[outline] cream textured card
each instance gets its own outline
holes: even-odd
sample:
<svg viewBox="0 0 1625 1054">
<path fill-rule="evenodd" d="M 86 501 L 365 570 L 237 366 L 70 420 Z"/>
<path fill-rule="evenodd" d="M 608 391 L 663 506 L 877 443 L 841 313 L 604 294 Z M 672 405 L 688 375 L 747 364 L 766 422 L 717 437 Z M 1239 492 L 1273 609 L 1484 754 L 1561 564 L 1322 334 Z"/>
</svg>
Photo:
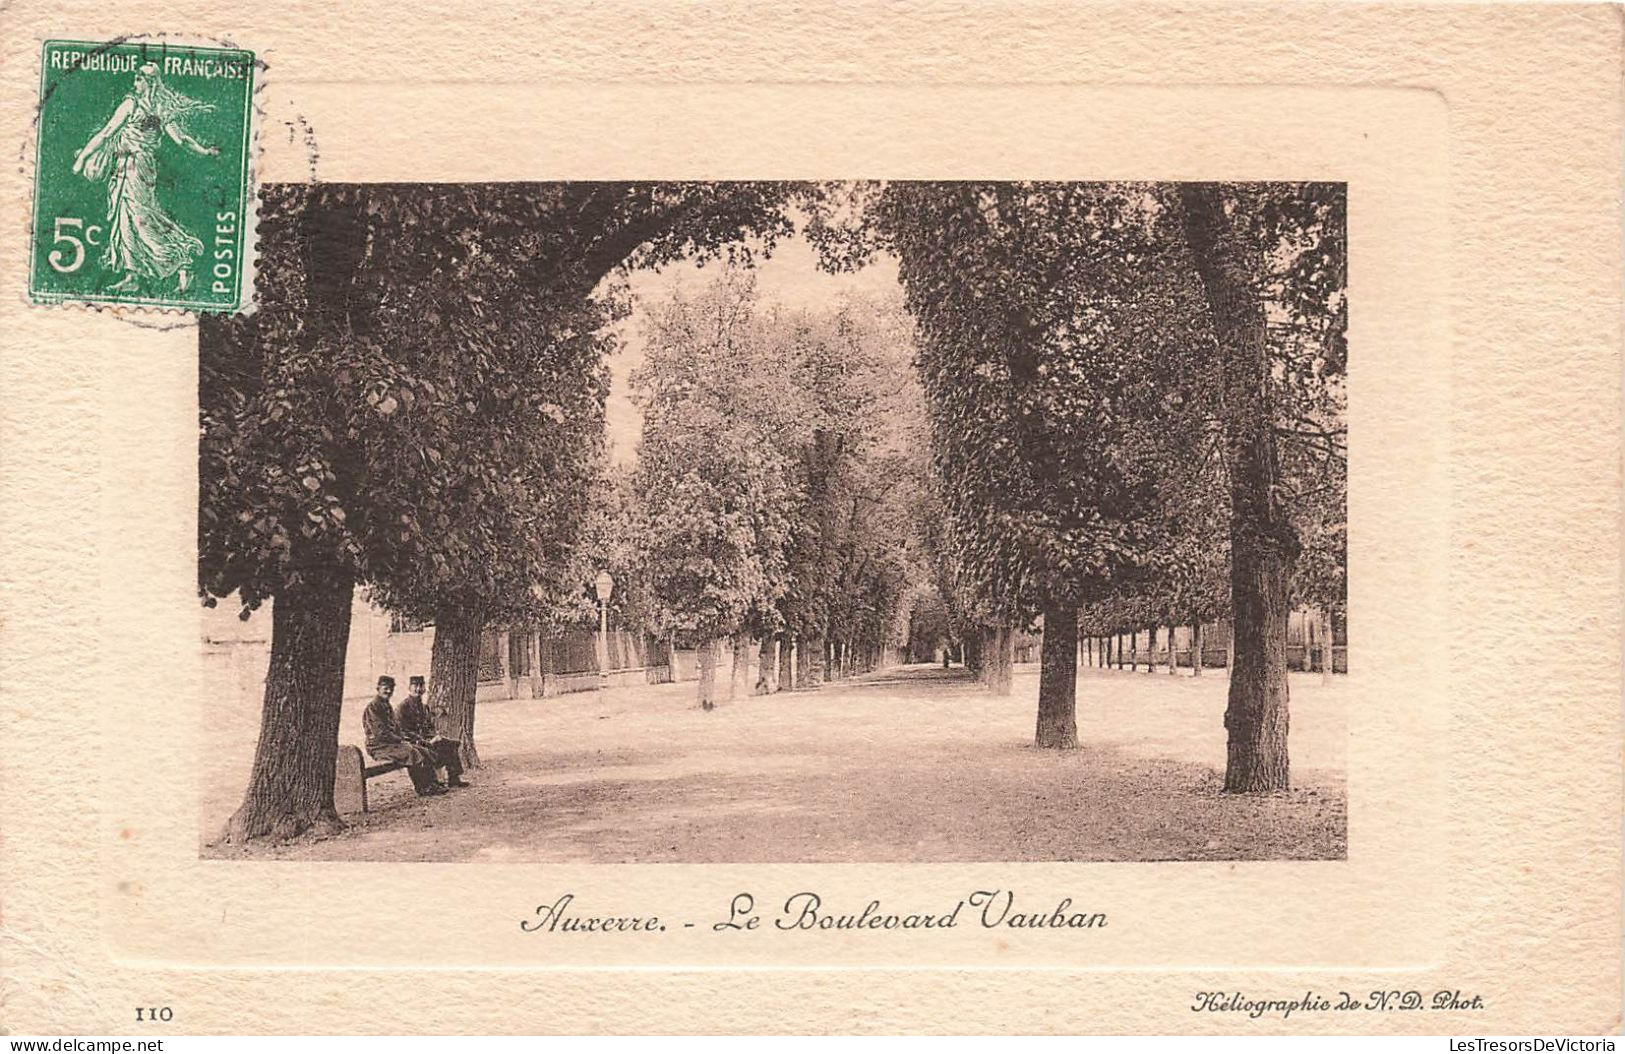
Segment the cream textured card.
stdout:
<svg viewBox="0 0 1625 1054">
<path fill-rule="evenodd" d="M 24 2 L 0 11 L 0 140 L 9 150 L 0 227 L 0 712 L 13 744 L 0 762 L 0 1027 L 11 1033 L 362 1033 L 398 1030 L 383 996 L 403 984 L 435 993 L 435 1032 L 1051 1032 L 1600 1033 L 1620 1027 L 1620 20 L 1608 6 L 1170 6 L 1151 4 L 455 4 L 452 11 L 391 4 L 163 5 L 135 1 L 118 7 Z M 1069 861 L 827 853 L 806 864 L 744 849 L 703 862 L 629 863 L 504 851 L 389 859 L 389 828 L 287 852 L 218 850 L 217 772 L 241 792 L 256 722 L 223 760 L 219 737 L 242 720 L 203 648 L 197 595 L 199 324 L 186 312 L 29 302 L 43 103 L 41 57 L 53 39 L 250 51 L 256 58 L 255 185 L 588 180 L 779 180 L 1318 181 L 1348 186 L 1348 664 L 1326 741 L 1345 773 L 1344 850 L 1305 858 Z M 787 900 L 808 892 L 840 912 L 944 913 L 979 890 L 1100 917 L 1106 925 L 1009 929 L 964 919 L 955 927 L 815 933 L 774 927 Z M 126 273 L 162 272 L 165 180 L 163 129 L 186 104 L 134 87 L 123 155 L 132 181 L 156 157 L 159 206 L 125 187 Z M 661 918 L 670 929 L 580 935 L 537 928 L 538 911 L 568 893 L 582 913 Z M 1077 708 L 1086 745 L 1100 700 L 1080 689 Z M 760 929 L 719 929 L 735 916 L 763 915 Z"/>
</svg>

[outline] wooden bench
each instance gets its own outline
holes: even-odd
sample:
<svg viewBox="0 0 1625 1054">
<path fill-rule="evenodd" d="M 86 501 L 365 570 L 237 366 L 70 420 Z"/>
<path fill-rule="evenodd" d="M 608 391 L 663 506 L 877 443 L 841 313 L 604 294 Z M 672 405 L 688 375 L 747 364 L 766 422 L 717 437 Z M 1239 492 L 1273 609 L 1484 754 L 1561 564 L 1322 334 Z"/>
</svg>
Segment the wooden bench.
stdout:
<svg viewBox="0 0 1625 1054">
<path fill-rule="evenodd" d="M 369 765 L 365 761 L 361 749 L 352 745 L 341 745 L 338 749 L 334 789 L 335 807 L 340 814 L 368 811 L 367 781 L 394 771 L 405 770 L 406 766 L 398 762 L 381 762 Z"/>
</svg>

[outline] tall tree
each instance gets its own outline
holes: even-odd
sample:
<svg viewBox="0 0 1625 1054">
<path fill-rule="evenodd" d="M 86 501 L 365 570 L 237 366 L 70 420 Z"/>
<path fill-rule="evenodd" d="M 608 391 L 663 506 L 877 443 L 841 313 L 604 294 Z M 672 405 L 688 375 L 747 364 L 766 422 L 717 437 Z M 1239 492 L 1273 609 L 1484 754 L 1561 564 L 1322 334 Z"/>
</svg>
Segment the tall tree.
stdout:
<svg viewBox="0 0 1625 1054">
<path fill-rule="evenodd" d="M 878 246 L 896 253 L 909 307 L 920 329 L 919 363 L 931 413 L 935 466 L 955 573 L 977 597 L 1013 622 L 1041 613 L 1046 631 L 1035 742 L 1044 747 L 1075 747 L 1076 611 L 1166 558 L 1159 542 L 1157 484 L 1167 436 L 1190 437 L 1201 429 L 1195 409 L 1163 399 L 1180 386 L 1200 339 L 1192 330 L 1191 288 L 1158 248 L 1155 228 L 1161 205 L 1145 186 L 1035 183 L 901 184 L 857 188 L 857 229 L 830 224 L 814 231 L 838 265 Z"/>
<path fill-rule="evenodd" d="M 432 539 L 424 558 L 404 562 L 380 582 L 374 597 L 386 607 L 435 623 L 431 665 L 431 705 L 443 714 L 444 732 L 460 741 L 465 769 L 478 767 L 474 703 L 479 635 L 488 622 L 529 625 L 554 597 L 580 587 L 565 576 L 575 569 L 571 556 L 596 495 L 607 383 L 594 321 L 571 327 L 548 315 L 544 301 L 528 312 L 517 302 L 503 310 L 503 323 L 488 338 L 494 361 L 472 411 L 465 401 L 462 446 L 480 451 L 476 460 L 440 460 L 433 486 L 424 491 L 400 490 L 401 524 Z M 470 279 L 457 284 L 463 296 L 483 284 Z M 471 349 L 477 338 L 465 329 L 461 344 Z M 423 452 L 434 463 L 435 447 Z"/>
<path fill-rule="evenodd" d="M 1231 581 L 1234 657 L 1225 722 L 1228 733 L 1226 791 L 1266 791 L 1289 787 L 1289 696 L 1286 672 L 1286 630 L 1293 565 L 1302 547 L 1283 499 L 1267 298 L 1272 294 L 1292 318 L 1331 319 L 1335 344 L 1341 340 L 1342 293 L 1341 194 L 1323 187 L 1294 188 L 1287 194 L 1219 184 L 1188 183 L 1179 185 L 1184 227 L 1194 268 L 1204 287 L 1218 345 L 1231 504 Z M 1272 286 L 1271 279 L 1283 270 L 1284 278 Z"/>
<path fill-rule="evenodd" d="M 426 607 L 455 576 L 448 570 L 462 560 L 485 581 L 522 579 L 497 530 L 523 490 L 487 427 L 493 402 L 518 403 L 516 413 L 573 419 L 565 404 L 519 387 L 538 348 L 510 331 L 541 319 L 540 333 L 579 354 L 595 312 L 594 291 L 615 270 L 689 256 L 748 254 L 789 230 L 785 205 L 799 189 L 787 184 L 579 183 L 553 184 L 267 187 L 261 223 L 260 310 L 247 318 L 205 320 L 200 327 L 200 590 L 208 600 L 236 595 L 245 612 L 274 597 L 273 638 L 260 740 L 243 805 L 228 824 L 231 839 L 294 835 L 314 825 L 336 826 L 332 787 L 345 641 L 336 628 L 356 583 L 369 583 L 405 606 Z M 400 493 L 431 494 L 441 485 L 493 498 L 492 518 L 464 504 L 442 524 L 400 507 Z M 507 293 L 456 295 L 456 277 L 508 269 Z M 450 638 L 465 642 L 477 619 L 453 617 Z M 472 683 L 456 685 L 457 701 L 472 722 Z M 593 400 L 592 371 L 573 380 Z"/>
<path fill-rule="evenodd" d="M 1159 579 L 1182 574 L 1169 599 L 1202 594 L 1207 574 L 1189 546 L 1209 531 L 1168 502 L 1167 482 L 1216 435 L 1225 453 L 1230 527 L 1231 598 L 1240 649 L 1227 717 L 1231 748 L 1226 785 L 1233 790 L 1267 789 L 1287 783 L 1284 648 L 1287 580 L 1299 544 L 1283 505 L 1275 440 L 1285 424 L 1276 413 L 1282 378 L 1306 376 L 1285 369 L 1269 326 L 1314 337 L 1327 378 L 1340 374 L 1346 318 L 1342 187 L 1320 183 L 1234 186 L 1143 184 L 890 184 L 826 187 L 810 228 L 831 267 L 854 266 L 879 247 L 893 252 L 922 334 L 921 368 L 931 402 L 945 525 L 958 572 L 984 597 L 1042 608 L 1051 633 L 1069 630 L 1077 607 L 1117 596 L 1130 618 L 1145 618 Z M 1044 648 L 1059 668 L 1041 678 L 1039 743 L 1070 746 L 1072 647 Z M 1138 631 L 1154 621 L 1117 627 Z"/>
<path fill-rule="evenodd" d="M 631 486 L 647 528 L 646 547 L 637 572 L 650 598 L 648 628 L 702 650 L 698 698 L 703 710 L 714 707 L 717 640 L 741 632 L 749 621 L 761 622 L 782 594 L 790 529 L 788 508 L 794 498 L 785 463 L 774 444 L 773 433 L 780 411 L 772 365 L 754 318 L 754 294 L 748 274 L 732 274 L 692 301 L 679 295 L 653 311 L 647 333 L 647 358 L 632 380 L 643 415 L 643 430 Z"/>
<path fill-rule="evenodd" d="M 645 415 L 635 487 L 651 531 L 641 573 L 655 601 L 648 622 L 655 632 L 676 634 L 704 651 L 723 637 L 783 632 L 799 654 L 797 683 L 805 683 L 814 659 L 859 644 L 873 654 L 891 638 L 906 576 L 906 526 L 894 522 L 909 477 L 906 453 L 889 440 L 910 416 L 908 373 L 884 367 L 886 332 L 850 307 L 826 314 L 759 306 L 747 276 L 734 272 L 692 299 L 679 295 L 652 311 L 646 364 L 633 378 Z M 711 663 L 701 662 L 701 707 L 712 700 Z"/>
<path fill-rule="evenodd" d="M 808 671 L 814 656 L 829 654 L 838 661 L 856 646 L 871 651 L 891 636 L 900 599 L 895 592 L 915 574 L 907 510 L 923 480 L 925 462 L 918 441 L 923 433 L 920 394 L 908 365 L 913 349 L 912 332 L 900 302 L 890 299 L 851 300 L 829 315 L 783 314 L 776 322 L 787 329 L 780 369 L 789 364 L 798 426 L 779 429 L 778 442 L 797 468 L 798 500 L 793 512 L 789 584 L 779 605 Z"/>
</svg>

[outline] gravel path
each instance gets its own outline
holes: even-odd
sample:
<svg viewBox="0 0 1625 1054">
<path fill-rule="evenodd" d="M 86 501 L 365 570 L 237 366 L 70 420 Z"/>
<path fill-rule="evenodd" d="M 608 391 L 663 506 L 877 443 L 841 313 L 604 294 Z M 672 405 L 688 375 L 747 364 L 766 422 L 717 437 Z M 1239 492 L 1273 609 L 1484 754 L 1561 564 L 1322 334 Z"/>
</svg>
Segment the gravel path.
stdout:
<svg viewBox="0 0 1625 1054">
<path fill-rule="evenodd" d="M 907 667 L 812 690 L 735 700 L 708 714 L 693 706 L 693 685 L 666 685 L 538 700 L 481 703 L 478 721 L 483 768 L 470 776 L 476 787 L 436 799 L 418 800 L 403 773 L 374 780 L 374 809 L 338 837 L 251 849 L 204 847 L 204 856 L 306 859 L 529 862 L 1089 861 L 1323 859 L 1346 856 L 1344 678 L 1324 686 L 1319 676 L 1292 676 L 1293 791 L 1259 797 L 1220 794 L 1225 745 L 1221 719 L 1227 685 L 1221 670 L 1203 678 L 1081 669 L 1078 704 L 1082 748 L 1073 752 L 1038 751 L 1030 746 L 1037 694 L 1036 668 L 1019 666 L 1011 697 L 991 697 L 957 670 Z M 203 829 L 212 833 L 235 805 L 253 751 L 254 714 L 210 726 L 218 745 Z"/>
</svg>

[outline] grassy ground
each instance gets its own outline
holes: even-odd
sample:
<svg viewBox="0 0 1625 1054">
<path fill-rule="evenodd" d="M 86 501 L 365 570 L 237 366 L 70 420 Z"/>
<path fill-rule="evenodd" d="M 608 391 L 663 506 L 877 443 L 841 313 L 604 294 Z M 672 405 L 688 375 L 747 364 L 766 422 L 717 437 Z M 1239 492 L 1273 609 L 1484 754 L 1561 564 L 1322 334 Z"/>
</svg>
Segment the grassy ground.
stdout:
<svg viewBox="0 0 1625 1054">
<path fill-rule="evenodd" d="M 1011 697 L 992 697 L 959 673 L 911 666 L 814 690 L 740 699 L 707 714 L 693 706 L 693 684 L 664 685 L 539 700 L 481 703 L 478 722 L 483 768 L 470 775 L 474 788 L 427 800 L 415 797 L 403 772 L 372 781 L 374 808 L 338 837 L 247 850 L 205 845 L 205 856 L 341 860 L 647 862 L 985 861 L 1326 859 L 1346 856 L 1344 679 L 1292 675 L 1293 791 L 1260 796 L 1221 795 L 1225 742 L 1221 721 L 1227 683 L 1221 670 L 1200 678 L 1084 669 L 1079 676 L 1079 751 L 1040 751 L 1030 747 L 1037 695 L 1036 669 L 1019 667 Z M 239 800 L 252 752 L 256 714 L 210 724 L 215 746 L 203 814 L 204 833 L 212 837 Z M 358 742 L 358 714 L 346 709 L 343 741 Z"/>
</svg>

